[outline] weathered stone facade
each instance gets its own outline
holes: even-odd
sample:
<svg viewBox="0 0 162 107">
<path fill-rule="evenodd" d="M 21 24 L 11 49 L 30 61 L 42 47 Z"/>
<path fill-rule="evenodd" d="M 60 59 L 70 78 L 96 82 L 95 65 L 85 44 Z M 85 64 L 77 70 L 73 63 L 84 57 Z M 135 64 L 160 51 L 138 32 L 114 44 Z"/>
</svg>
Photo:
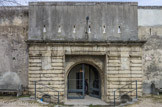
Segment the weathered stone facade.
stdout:
<svg viewBox="0 0 162 107">
<path fill-rule="evenodd" d="M 147 41 L 144 45 L 143 49 L 144 53 L 143 58 L 143 69 L 144 73 L 143 78 L 143 93 L 147 93 L 145 94 L 151 93 L 151 84 L 154 83 L 158 86 L 158 82 L 162 79 L 162 63 L 161 65 L 162 57 L 161 55 L 162 51 L 161 49 L 162 45 L 161 43 L 162 39 L 162 20 L 161 22 L 162 14 L 162 7 L 160 6 L 147 6 L 145 7 L 139 7 L 138 12 L 138 35 L 140 40 L 144 40 Z"/>
<path fill-rule="evenodd" d="M 142 96 L 142 74 L 143 76 L 142 67 L 142 50 L 141 45 L 144 43 L 133 43 L 135 44 L 129 43 L 109 43 L 111 44 L 103 43 L 98 43 L 97 45 L 92 43 L 53 43 L 49 44 L 43 43 L 36 43 L 34 44 L 30 44 L 29 51 L 29 90 L 30 92 L 34 92 L 34 85 L 32 81 L 37 81 L 41 80 L 42 84 L 46 85 L 51 84 L 49 86 L 53 88 L 58 91 L 61 91 L 61 99 L 63 102 L 67 99 L 66 94 L 67 96 L 67 76 L 69 72 L 69 70 L 77 64 L 81 63 L 85 63 L 90 64 L 94 66 L 99 70 L 101 78 L 101 99 L 107 102 L 110 102 L 113 98 L 113 90 L 119 88 L 125 84 L 130 83 L 128 82 L 138 80 L 138 94 Z M 132 90 L 129 88 L 135 88 L 135 84 L 132 84 L 127 87 L 119 92 L 116 92 L 117 96 L 122 94 L 122 92 L 126 92 Z M 48 62 L 48 67 L 44 67 L 43 61 Z M 47 93 L 51 94 L 54 92 L 43 89 L 42 90 L 47 92 Z M 135 92 L 134 94 L 130 94 L 135 96 Z M 57 96 L 57 92 L 55 95 Z"/>
<path fill-rule="evenodd" d="M 23 84 L 23 87 L 27 88 L 28 84 L 28 79 L 27 74 L 28 76 L 28 54 L 26 40 L 27 40 L 28 24 L 28 7 L 27 7 L 23 6 L 25 7 L 0 7 L 0 84 Z"/>
<path fill-rule="evenodd" d="M 30 93 L 33 93 L 34 89 L 33 81 L 42 80 L 41 83 L 61 92 L 61 101 L 65 101 L 67 98 L 67 76 L 71 68 L 77 64 L 82 63 L 86 63 L 95 67 L 99 72 L 102 79 L 101 88 L 102 100 L 108 102 L 112 100 L 113 90 L 118 88 L 129 82 L 129 81 L 138 80 L 138 93 L 140 96 L 143 89 L 143 93 L 151 93 L 150 83 L 155 82 L 160 80 L 162 76 L 161 69 L 161 45 L 162 37 L 161 7 L 138 7 L 138 13 L 136 12 L 137 8 L 137 4 L 131 3 L 123 4 L 125 3 L 109 3 L 106 5 L 110 6 L 109 15 L 103 14 L 108 7 L 104 8 L 100 8 L 106 4 L 97 5 L 95 8 L 98 12 L 90 17 L 91 32 L 88 41 L 83 34 L 85 29 L 84 29 L 86 22 L 86 17 L 91 13 L 95 13 L 92 8 L 88 11 L 82 7 L 81 10 L 70 11 L 80 6 L 87 5 L 78 3 L 76 6 L 72 6 L 76 3 L 68 3 L 72 8 L 67 7 L 64 3 L 60 3 L 56 10 L 52 12 L 53 6 L 44 16 L 43 12 L 47 11 L 50 5 L 41 8 L 44 2 L 37 7 L 30 5 L 35 8 L 25 7 L 10 7 L 0 8 L 0 39 L 1 43 L 0 50 L 0 63 L 1 83 L 5 81 L 21 84 L 27 89 L 27 85 Z M 31 20 L 28 15 L 30 10 L 35 9 L 41 11 L 36 16 L 33 12 L 34 17 L 32 20 L 33 26 L 29 25 L 28 20 Z M 81 21 L 75 20 L 68 16 L 68 21 L 63 20 L 67 16 L 66 12 L 71 15 L 77 16 Z M 33 36 L 38 36 L 38 38 L 32 41 L 32 37 L 27 37 L 29 31 L 30 35 L 40 33 Z M 41 89 L 46 92 L 57 95 L 57 93 L 54 93 L 50 90 Z M 127 16 L 135 17 L 128 20 L 123 21 Z M 55 19 L 57 23 L 50 24 L 51 19 Z M 56 13 L 60 17 L 55 17 L 49 12 Z M 45 24 L 47 33 L 43 33 L 43 28 Z M 125 36 L 130 30 L 134 34 Z M 76 15 L 79 11 L 85 13 L 82 15 Z M 121 28 L 121 33 L 117 33 L 119 25 Z M 138 39 L 147 42 L 142 46 L 143 42 L 138 41 Z M 62 32 L 58 32 L 59 24 L 61 28 Z M 102 33 L 105 25 L 106 33 Z M 76 29 L 76 33 L 73 32 L 75 24 Z M 118 23 L 117 16 L 121 19 Z M 131 27 L 125 26 L 129 23 Z M 66 38 L 66 34 L 68 31 L 68 38 Z M 92 6 L 96 3 L 91 3 L 90 6 Z M 36 21 L 36 18 L 43 21 Z M 48 15 L 50 20 L 46 20 Z M 54 37 L 51 32 L 49 31 L 54 32 Z M 10 79 L 10 77 L 15 77 L 14 79 Z M 134 88 L 135 85 L 129 86 Z M 64 10 L 68 8 L 68 12 Z M 101 9 L 103 13 L 98 11 Z M 61 15 L 62 11 L 65 15 Z M 104 16 L 101 18 L 96 16 Z M 31 29 L 34 33 L 30 33 Z M 80 36 L 80 40 L 76 38 Z M 28 43 L 24 42 L 28 39 Z M 115 8 L 115 11 L 110 10 Z M 43 17 L 38 16 L 43 14 Z M 31 28 L 37 29 L 35 31 Z M 63 40 L 61 42 L 56 40 Z M 126 91 L 130 89 L 123 89 Z M 126 10 L 123 12 L 120 10 Z M 53 18 L 50 18 L 51 14 Z M 6 79 L 3 79 L 5 75 Z"/>
<path fill-rule="evenodd" d="M 29 53 L 29 92 L 34 93 L 34 81 L 39 81 L 44 85 L 48 85 L 55 90 L 60 92 L 61 97 L 60 98 L 63 103 L 67 98 L 67 80 L 70 69 L 76 65 L 82 63 L 89 64 L 95 67 L 99 72 L 101 78 L 100 82 L 101 92 L 101 99 L 107 102 L 111 102 L 113 99 L 113 91 L 117 89 L 130 82 L 137 80 L 138 82 L 138 95 L 142 95 L 142 62 L 142 46 L 144 42 L 138 40 L 137 21 L 137 3 L 93 3 L 52 3 L 29 3 L 29 31 L 28 35 Z M 120 90 L 116 92 L 116 96 L 121 95 L 136 88 L 136 84 L 131 84 Z M 47 89 L 38 84 L 37 88 L 42 91 L 57 97 L 57 93 Z M 135 91 L 132 93 L 128 93 L 131 97 L 135 96 Z M 41 96 L 44 94 L 41 93 L 36 96 Z M 108 10 L 114 11 L 112 12 L 114 13 L 106 11 Z M 79 13 L 81 15 L 76 15 Z M 40 9 L 42 10 L 40 13 Z"/>
<path fill-rule="evenodd" d="M 124 3 L 120 2 L 99 2 L 101 3 L 91 2 L 87 3 L 81 2 L 69 2 L 71 3 L 65 2 L 33 2 L 29 3 L 29 31 L 28 40 L 32 40 L 39 41 L 43 40 L 46 41 L 53 41 L 57 42 L 64 41 L 66 42 L 91 41 L 91 42 L 98 41 L 96 42 L 116 40 L 121 41 L 134 41 L 138 40 L 138 31 L 137 8 L 137 3 L 135 2 L 128 2 Z"/>
</svg>

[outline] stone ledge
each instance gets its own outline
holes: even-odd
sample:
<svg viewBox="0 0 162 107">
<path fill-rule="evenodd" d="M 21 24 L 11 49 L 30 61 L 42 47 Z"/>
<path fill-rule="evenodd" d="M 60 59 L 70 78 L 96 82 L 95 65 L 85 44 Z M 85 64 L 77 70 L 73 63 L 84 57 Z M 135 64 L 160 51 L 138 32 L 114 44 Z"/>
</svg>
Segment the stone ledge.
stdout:
<svg viewBox="0 0 162 107">
<path fill-rule="evenodd" d="M 134 45 L 141 46 L 145 43 L 147 42 L 145 41 L 138 40 L 134 41 L 65 41 L 49 40 L 45 40 L 47 41 L 41 40 L 28 40 L 25 42 L 29 45 L 33 44 L 36 45 L 44 44 L 47 45 L 56 45 L 69 46 L 67 45 L 71 46 L 75 46 L 73 45 L 78 46 L 92 46 L 97 45 L 106 46 L 104 45 L 109 46 L 114 45 L 121 46 Z"/>
<path fill-rule="evenodd" d="M 138 3 L 136 2 L 69 2 L 65 1 L 67 2 L 31 2 L 30 1 L 29 6 L 79 6 L 77 5 L 82 6 L 88 6 L 103 5 L 125 5 L 123 4 L 132 5 L 136 5 L 137 7 Z"/>
</svg>

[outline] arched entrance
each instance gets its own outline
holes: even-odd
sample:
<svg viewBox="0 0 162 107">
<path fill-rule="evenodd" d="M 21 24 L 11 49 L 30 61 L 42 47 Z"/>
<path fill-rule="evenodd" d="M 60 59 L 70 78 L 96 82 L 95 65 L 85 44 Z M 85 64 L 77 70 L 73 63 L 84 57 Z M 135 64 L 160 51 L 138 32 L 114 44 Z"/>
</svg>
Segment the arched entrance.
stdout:
<svg viewBox="0 0 162 107">
<path fill-rule="evenodd" d="M 70 99 L 75 99 L 75 98 L 79 99 L 83 99 L 85 95 L 87 95 L 93 97 L 101 98 L 101 80 L 100 75 L 97 69 L 93 66 L 89 64 L 88 64 L 83 63 L 79 64 L 73 67 L 70 71 L 67 78 L 67 98 Z"/>
</svg>

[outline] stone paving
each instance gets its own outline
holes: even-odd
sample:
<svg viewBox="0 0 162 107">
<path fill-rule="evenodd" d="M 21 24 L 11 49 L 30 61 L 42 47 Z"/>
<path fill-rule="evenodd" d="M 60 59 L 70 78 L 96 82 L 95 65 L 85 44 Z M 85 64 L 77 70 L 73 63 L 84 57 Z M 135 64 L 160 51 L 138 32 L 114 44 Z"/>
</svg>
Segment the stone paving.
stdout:
<svg viewBox="0 0 162 107">
<path fill-rule="evenodd" d="M 86 95 L 84 99 L 68 99 L 65 103 L 65 105 L 71 105 L 80 106 L 93 105 L 109 105 L 100 99 L 92 97 Z"/>
</svg>

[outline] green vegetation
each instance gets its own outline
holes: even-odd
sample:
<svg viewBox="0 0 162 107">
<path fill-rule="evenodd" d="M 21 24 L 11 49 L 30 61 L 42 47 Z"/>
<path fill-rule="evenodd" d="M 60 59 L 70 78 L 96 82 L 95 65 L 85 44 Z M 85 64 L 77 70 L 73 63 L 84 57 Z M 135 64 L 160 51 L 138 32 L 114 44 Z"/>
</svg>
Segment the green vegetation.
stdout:
<svg viewBox="0 0 162 107">
<path fill-rule="evenodd" d="M 106 105 L 89 105 L 89 107 L 109 107 Z"/>
</svg>

